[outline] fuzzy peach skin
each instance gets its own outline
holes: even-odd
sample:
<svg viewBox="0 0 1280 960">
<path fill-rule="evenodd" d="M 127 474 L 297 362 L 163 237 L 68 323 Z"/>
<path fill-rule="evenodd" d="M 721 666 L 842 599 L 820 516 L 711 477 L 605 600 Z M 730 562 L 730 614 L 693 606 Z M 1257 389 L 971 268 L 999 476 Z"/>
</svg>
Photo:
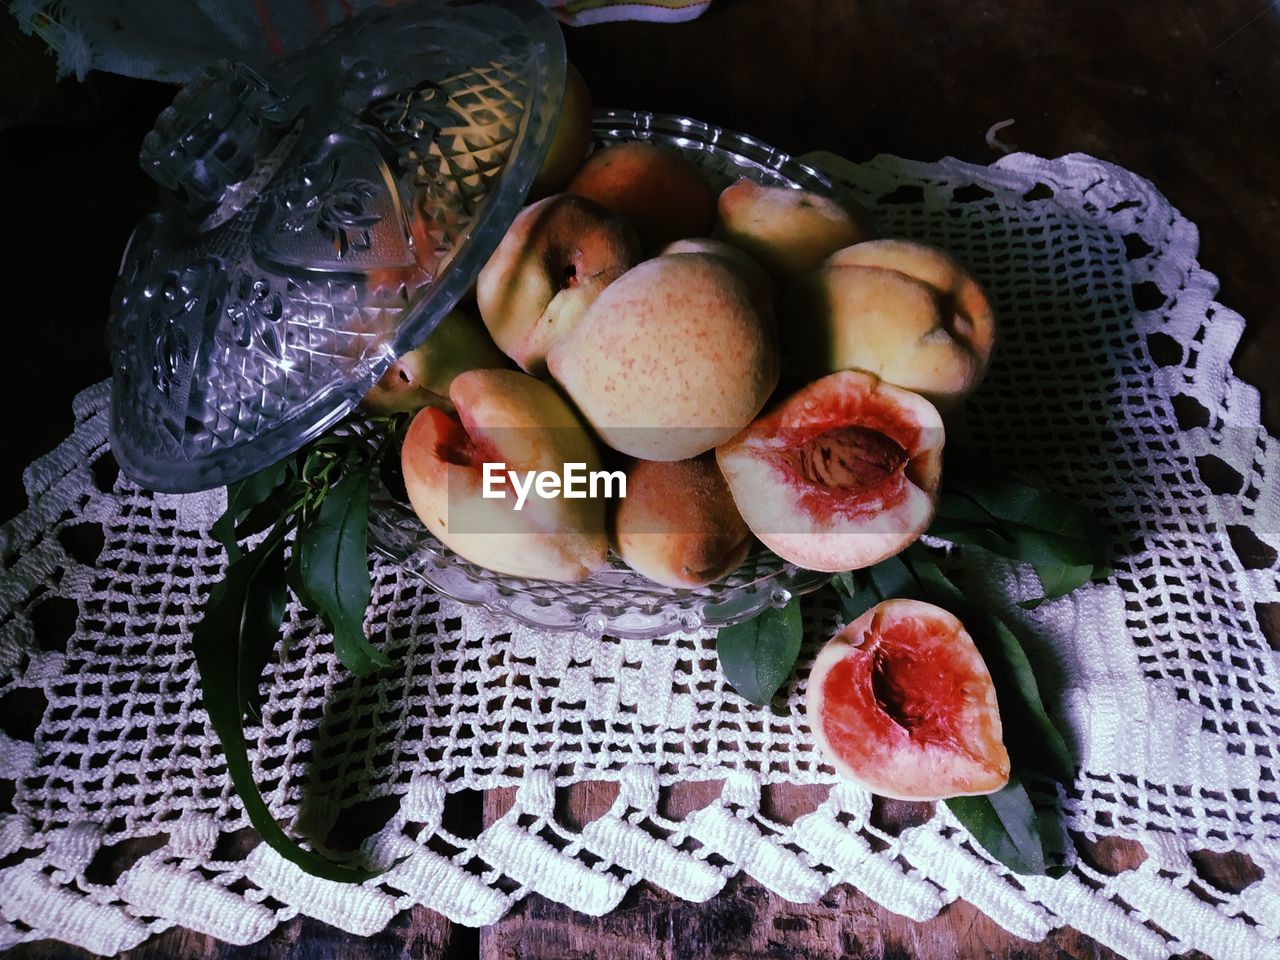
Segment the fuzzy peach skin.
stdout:
<svg viewBox="0 0 1280 960">
<path fill-rule="evenodd" d="M 766 186 L 744 177 L 727 188 L 719 195 L 717 236 L 742 250 L 763 266 L 781 289 L 819 265 L 826 257 L 846 246 L 870 239 L 874 234 L 869 214 L 860 209 L 852 210 L 829 198 L 809 191 L 778 186 Z"/>
<path fill-rule="evenodd" d="M 721 579 L 739 566 L 748 554 L 753 538 L 738 510 L 711 453 L 697 458 L 672 462 L 636 461 L 627 472 L 627 496 L 616 501 L 610 529 L 611 542 L 618 555 L 637 572 L 661 584 L 679 588 L 695 588 Z"/>
<path fill-rule="evenodd" d="M 583 161 L 591 138 L 591 125 L 592 103 L 588 87 L 579 71 L 570 63 L 566 63 L 565 93 L 547 153 L 529 191 L 530 198 L 536 199 L 558 192 L 572 177 Z"/>
<path fill-rule="evenodd" d="M 514 510 L 515 498 L 508 486 L 505 499 L 483 498 L 483 463 L 500 462 L 514 470 L 551 470 L 562 475 L 566 463 L 585 463 L 587 471 L 601 469 L 595 445 L 570 407 L 550 385 L 518 371 L 484 370 L 465 372 L 454 379 L 450 393 L 457 418 L 431 406 L 422 410 L 411 423 L 402 448 L 402 470 L 411 505 L 420 519 L 441 542 L 467 560 L 502 574 L 573 582 L 580 581 L 604 565 L 606 557 L 605 504 L 601 499 L 540 498 L 531 492 L 521 511 Z"/>
<path fill-rule="evenodd" d="M 651 251 L 677 239 L 708 234 L 714 223 L 716 196 L 709 182 L 693 164 L 673 149 L 645 142 L 628 142 L 610 146 L 591 154 L 565 188 L 565 192 L 589 198 L 627 219 L 635 228 L 644 250 Z"/>
<path fill-rule="evenodd" d="M 717 459 L 738 507 L 752 532 L 779 556 L 809 570 L 838 572 L 864 568 L 899 552 L 919 537 L 933 518 L 939 486 L 944 433 L 941 417 L 928 400 L 861 372 L 843 371 L 809 384 L 716 450 Z"/>
<path fill-rule="evenodd" d="M 474 317 L 456 309 L 445 315 L 420 346 L 398 357 L 362 400 L 362 407 L 370 413 L 387 414 L 398 412 L 414 412 L 428 405 L 452 412 L 454 407 L 447 396 L 453 379 L 465 370 L 508 367 L 511 363 L 493 343 L 484 326 Z"/>
<path fill-rule="evenodd" d="M 525 371 L 541 377 L 546 374 L 545 357 L 551 346 L 573 329 L 599 294 L 641 258 L 638 242 L 629 223 L 590 200 L 561 193 L 527 206 L 515 219 L 492 256 L 479 273 L 476 290 L 479 313 L 497 345 Z"/>
<path fill-rule="evenodd" d="M 547 367 L 603 441 L 615 450 L 641 459 L 671 461 L 697 456 L 733 436 L 759 412 L 777 381 L 779 369 L 772 318 L 760 313 L 745 282 L 719 257 L 680 253 L 643 262 L 610 285 L 593 304 L 578 326 L 551 349 Z"/>
<path fill-rule="evenodd" d="M 908 800 L 933 800 L 996 792 L 1008 783 L 1010 768 L 994 687 L 987 667 L 963 624 L 952 613 L 931 604 L 909 599 L 891 599 L 872 607 L 828 642 L 815 660 L 809 680 L 806 713 L 819 749 L 841 775 L 882 796 Z"/>
<path fill-rule="evenodd" d="M 707 237 L 692 237 L 676 241 L 662 248 L 657 255 L 662 256 L 676 254 L 703 254 L 721 257 L 737 272 L 751 291 L 753 299 L 761 310 L 774 313 L 778 293 L 773 282 L 761 266 L 743 251 L 723 241 Z"/>
<path fill-rule="evenodd" d="M 839 369 L 865 369 L 889 382 L 925 396 L 943 411 L 957 405 L 977 387 L 986 371 L 996 336 L 995 321 L 986 294 L 970 274 L 943 250 L 906 240 L 884 239 L 853 245 L 835 253 L 788 292 L 780 306 L 788 332 L 785 361 L 788 369 L 802 376 L 818 376 Z"/>
</svg>

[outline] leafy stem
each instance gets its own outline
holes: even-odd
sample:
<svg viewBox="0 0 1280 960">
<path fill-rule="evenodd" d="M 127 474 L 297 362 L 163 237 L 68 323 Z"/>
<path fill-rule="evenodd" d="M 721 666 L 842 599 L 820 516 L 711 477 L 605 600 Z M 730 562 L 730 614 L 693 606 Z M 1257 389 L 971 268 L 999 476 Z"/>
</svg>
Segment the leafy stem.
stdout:
<svg viewBox="0 0 1280 960">
<path fill-rule="evenodd" d="M 355 432 L 337 431 L 324 435 L 290 457 L 228 487 L 227 508 L 211 530 L 227 550 L 228 564 L 223 580 L 214 587 L 192 636 L 204 705 L 224 749 L 232 781 L 249 818 L 268 845 L 309 873 L 330 879 L 357 883 L 376 873 L 336 863 L 320 853 L 303 848 L 275 821 L 256 783 L 244 731 L 245 717 L 261 719 L 260 678 L 278 641 L 289 590 L 333 632 L 337 656 L 353 673 L 364 674 L 391 663 L 364 635 L 364 620 L 371 595 L 367 539 L 369 481 L 373 467 L 385 455 L 399 423 L 389 418 L 375 425 L 383 427 L 383 438 L 372 458 L 367 441 Z"/>
</svg>

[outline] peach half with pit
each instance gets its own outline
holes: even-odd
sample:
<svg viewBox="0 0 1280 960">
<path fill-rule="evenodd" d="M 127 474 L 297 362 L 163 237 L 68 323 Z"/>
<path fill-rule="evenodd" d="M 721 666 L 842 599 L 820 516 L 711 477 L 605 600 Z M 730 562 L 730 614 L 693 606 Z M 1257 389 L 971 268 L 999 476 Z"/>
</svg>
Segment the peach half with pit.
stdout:
<svg viewBox="0 0 1280 960">
<path fill-rule="evenodd" d="M 541 377 L 546 374 L 546 355 L 554 344 L 571 332 L 600 293 L 640 259 L 640 248 L 633 230 L 625 220 L 586 198 L 560 193 L 532 204 L 520 212 L 477 277 L 476 296 L 481 317 L 497 345 L 525 371 Z"/>
<path fill-rule="evenodd" d="M 776 384 L 779 372 L 773 317 L 761 311 L 748 285 L 722 258 L 698 254 L 678 254 L 651 259 L 630 270 L 603 291 L 574 330 L 553 347 L 548 357 L 549 370 L 607 446 L 638 459 L 672 461 L 694 457 L 733 437 L 758 414 Z"/>
<path fill-rule="evenodd" d="M 941 417 L 928 400 L 862 372 L 842 371 L 808 385 L 717 449 L 717 459 L 738 507 L 752 532 L 780 557 L 807 569 L 835 572 L 864 568 L 902 551 L 926 529 L 934 514 L 940 481 L 944 432 Z"/>
<path fill-rule="evenodd" d="M 576 415 L 550 384 L 512 370 L 475 370 L 455 377 L 449 396 L 458 413 L 454 417 L 435 407 L 423 408 L 409 426 L 401 452 L 402 472 L 412 508 L 431 533 L 461 557 L 488 569 L 514 576 L 578 582 L 605 565 L 607 549 L 604 499 L 530 495 L 521 503 L 507 484 L 500 488 L 502 497 L 486 495 L 495 487 L 486 479 L 489 473 L 516 471 L 526 474 L 566 473 L 569 464 L 582 464 L 586 471 L 599 471 L 599 457 L 593 442 Z"/>
<path fill-rule="evenodd" d="M 808 683 L 806 714 L 819 749 L 841 775 L 882 796 L 908 800 L 934 800 L 996 792 L 1008 784 L 1010 768 L 994 687 L 987 667 L 964 625 L 952 613 L 931 604 L 911 599 L 891 599 L 872 607 L 828 642 L 815 660 Z"/>
<path fill-rule="evenodd" d="M 987 297 L 979 283 L 949 254 L 934 247 L 905 240 L 885 239 L 856 244 L 837 252 L 788 291 L 779 307 L 788 331 L 785 359 L 788 370 L 802 376 L 816 376 L 842 369 L 863 369 L 901 387 L 922 394 L 944 411 L 961 402 L 980 383 L 986 371 L 996 336 L 995 320 Z"/>
</svg>

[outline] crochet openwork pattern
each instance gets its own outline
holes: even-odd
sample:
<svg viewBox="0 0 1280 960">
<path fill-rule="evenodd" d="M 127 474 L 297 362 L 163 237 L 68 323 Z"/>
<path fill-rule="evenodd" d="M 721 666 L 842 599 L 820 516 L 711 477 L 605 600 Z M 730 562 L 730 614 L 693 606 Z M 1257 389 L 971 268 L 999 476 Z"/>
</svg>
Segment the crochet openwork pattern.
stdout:
<svg viewBox="0 0 1280 960">
<path fill-rule="evenodd" d="M 1197 265 L 1197 233 L 1146 180 L 1085 155 L 1050 160 L 1015 154 L 990 167 L 881 158 L 861 166 L 810 156 L 874 210 L 884 232 L 941 244 L 969 264 L 993 297 L 1002 336 L 988 379 L 950 432 L 1002 464 L 1093 507 L 1119 539 L 1114 577 L 1029 612 L 1016 604 L 1039 590 L 1030 573 L 987 557 L 963 555 L 967 582 L 1008 618 L 1049 681 L 1044 692 L 1081 765 L 1061 801 L 1068 827 L 1087 836 L 1138 839 L 1148 852 L 1142 866 L 1110 876 L 1077 861 L 1062 879 L 1013 877 L 978 849 L 946 811 L 892 836 L 874 826 L 867 793 L 840 783 L 818 809 L 787 824 L 760 815 L 762 784 L 835 782 L 814 750 L 802 709 L 808 661 L 837 624 L 819 593 L 807 601 L 808 641 L 781 711 L 751 706 L 726 687 L 705 633 L 679 633 L 652 641 L 536 633 L 439 599 L 412 575 L 376 561 L 368 631 L 398 666 L 360 681 L 343 671 L 318 625 L 291 606 L 278 657 L 268 665 L 262 725 L 250 731 L 256 773 L 276 817 L 302 836 L 324 838 L 341 811 L 370 798 L 394 798 L 395 813 L 363 843 L 364 858 L 396 867 L 357 889 L 307 877 L 262 845 L 234 860 L 221 840 L 247 825 L 199 699 L 189 631 L 225 559 L 205 530 L 220 509 L 220 496 L 152 496 L 121 478 L 104 490 L 107 387 L 97 386 L 77 399 L 75 432 L 25 474 L 31 507 L 0 531 L 0 695 L 24 686 L 42 690 L 49 703 L 31 743 L 0 736 L 0 777 L 16 782 L 14 811 L 0 820 L 0 946 L 50 936 L 110 955 L 176 923 L 245 944 L 301 911 L 353 932 L 373 932 L 416 902 L 470 925 L 492 923 L 530 891 L 600 915 L 643 878 L 691 900 L 710 898 L 739 870 L 785 898 L 810 902 L 845 882 L 907 917 L 927 918 L 960 895 L 1025 939 L 1069 924 L 1129 957 L 1155 960 L 1196 948 L 1218 958 L 1280 956 L 1280 670 L 1258 623 L 1256 605 L 1280 600 L 1277 566 L 1242 563 L 1232 539 L 1244 530 L 1278 548 L 1277 443 L 1260 428 L 1258 396 L 1227 365 L 1244 321 L 1214 301 L 1218 282 Z M 476 836 L 456 836 L 440 826 L 449 797 L 462 789 L 518 784 L 514 808 Z M 590 778 L 620 783 L 614 808 L 578 832 L 555 822 L 556 790 Z M 1198 878 L 1189 854 L 1202 849 L 1247 853 L 1264 876 L 1235 894 Z M 659 792 L 675 781 L 725 779 L 717 801 L 676 822 L 660 813 Z M 109 884 L 85 876 L 95 853 L 128 837 L 163 838 Z M 64 650 L 48 642 L 49 624 L 73 608 L 76 626 Z M 96 557 L 73 548 L 82 525 L 99 526 L 106 542 Z"/>
</svg>

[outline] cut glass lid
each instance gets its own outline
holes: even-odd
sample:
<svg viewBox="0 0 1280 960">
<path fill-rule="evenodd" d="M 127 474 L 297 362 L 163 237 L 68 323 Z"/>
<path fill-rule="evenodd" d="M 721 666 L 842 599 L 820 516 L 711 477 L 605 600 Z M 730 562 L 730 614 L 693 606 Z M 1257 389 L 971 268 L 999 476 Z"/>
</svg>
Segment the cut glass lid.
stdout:
<svg viewBox="0 0 1280 960">
<path fill-rule="evenodd" d="M 554 17 L 532 0 L 464 3 L 427 0 L 391 8 L 373 8 L 342 24 L 305 50 L 258 73 L 241 64 L 221 63 L 182 89 L 143 142 L 139 160 L 162 188 L 163 208 L 144 219 L 128 243 L 114 293 L 108 333 L 113 365 L 111 446 L 125 473 L 157 491 L 194 492 L 247 476 L 287 456 L 348 413 L 397 356 L 419 344 L 469 287 L 519 209 L 547 148 L 564 90 L 564 45 Z"/>
</svg>

